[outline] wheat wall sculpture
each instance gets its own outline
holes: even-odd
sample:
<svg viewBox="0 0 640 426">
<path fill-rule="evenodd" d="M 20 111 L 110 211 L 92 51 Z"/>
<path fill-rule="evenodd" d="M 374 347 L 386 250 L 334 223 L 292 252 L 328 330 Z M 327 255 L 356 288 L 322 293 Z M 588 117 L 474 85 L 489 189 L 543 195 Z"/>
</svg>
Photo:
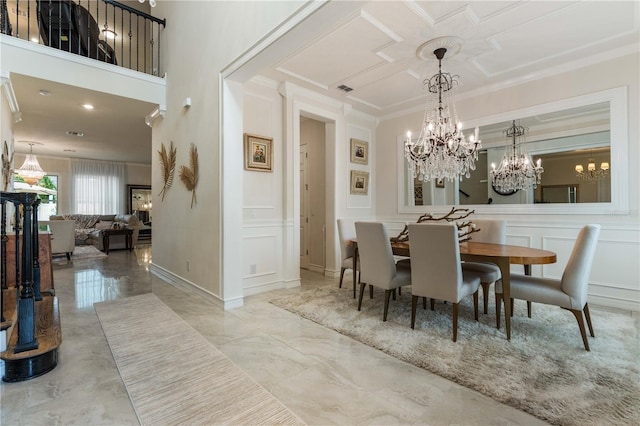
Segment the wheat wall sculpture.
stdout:
<svg viewBox="0 0 640 426">
<path fill-rule="evenodd" d="M 177 150 L 174 146 L 173 141 L 171 141 L 170 146 L 168 152 L 163 142 L 160 151 L 158 151 L 161 161 L 161 168 L 163 183 L 163 187 L 159 194 L 161 196 L 161 200 L 163 201 L 167 191 L 171 187 L 173 182 L 176 162 L 176 154 Z"/>
<path fill-rule="evenodd" d="M 2 172 L 4 184 L 3 191 L 7 191 L 12 175 L 12 171 L 11 167 L 13 160 L 13 152 L 10 156 L 7 141 L 4 141 L 4 146 L 2 156 Z"/>
<path fill-rule="evenodd" d="M 181 180 L 187 189 L 192 192 L 191 208 L 195 204 L 193 203 L 197 203 L 196 194 L 195 190 L 198 182 L 198 176 L 199 172 L 198 167 L 198 154 L 196 146 L 192 143 L 190 146 L 190 167 L 184 166 L 180 166 L 179 174 Z"/>
</svg>

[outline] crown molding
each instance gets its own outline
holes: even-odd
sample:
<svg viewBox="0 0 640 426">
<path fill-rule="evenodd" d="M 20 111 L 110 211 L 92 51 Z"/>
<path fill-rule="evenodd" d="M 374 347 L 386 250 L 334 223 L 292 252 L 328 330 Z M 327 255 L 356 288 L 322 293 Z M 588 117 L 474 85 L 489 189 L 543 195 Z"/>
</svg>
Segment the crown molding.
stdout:
<svg viewBox="0 0 640 426">
<path fill-rule="evenodd" d="M 10 109 L 12 113 L 14 122 L 20 122 L 22 119 L 22 114 L 19 107 L 12 84 L 10 77 L 8 72 L 4 70 L 0 70 L 0 82 L 2 86 L 3 92 L 6 98 Z"/>
</svg>

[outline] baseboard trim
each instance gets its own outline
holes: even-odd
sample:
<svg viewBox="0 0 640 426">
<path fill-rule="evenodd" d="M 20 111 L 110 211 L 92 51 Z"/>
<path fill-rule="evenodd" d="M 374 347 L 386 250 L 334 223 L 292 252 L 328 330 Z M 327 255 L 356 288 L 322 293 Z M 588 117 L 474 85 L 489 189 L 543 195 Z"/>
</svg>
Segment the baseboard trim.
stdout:
<svg viewBox="0 0 640 426">
<path fill-rule="evenodd" d="M 151 265 L 150 272 L 169 284 L 174 286 L 187 292 L 196 295 L 217 306 L 225 310 L 233 309 L 244 305 L 243 297 L 234 298 L 225 300 L 205 289 L 157 265 L 152 263 Z"/>
</svg>

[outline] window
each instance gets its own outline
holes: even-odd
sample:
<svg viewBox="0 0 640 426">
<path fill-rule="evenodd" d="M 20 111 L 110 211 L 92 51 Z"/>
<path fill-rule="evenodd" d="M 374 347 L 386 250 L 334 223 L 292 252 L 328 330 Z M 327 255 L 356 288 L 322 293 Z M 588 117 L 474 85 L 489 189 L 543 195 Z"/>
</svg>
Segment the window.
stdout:
<svg viewBox="0 0 640 426">
<path fill-rule="evenodd" d="M 38 208 L 38 216 L 39 220 L 47 220 L 52 215 L 56 215 L 58 210 L 58 175 L 46 175 L 33 186 L 27 184 L 20 176 L 14 175 L 14 192 L 27 192 L 36 193 L 41 202 Z"/>
<path fill-rule="evenodd" d="M 72 175 L 71 202 L 73 214 L 103 214 L 124 213 L 125 187 L 125 168 L 123 163 L 105 162 L 85 160 L 73 160 L 72 165 Z"/>
</svg>

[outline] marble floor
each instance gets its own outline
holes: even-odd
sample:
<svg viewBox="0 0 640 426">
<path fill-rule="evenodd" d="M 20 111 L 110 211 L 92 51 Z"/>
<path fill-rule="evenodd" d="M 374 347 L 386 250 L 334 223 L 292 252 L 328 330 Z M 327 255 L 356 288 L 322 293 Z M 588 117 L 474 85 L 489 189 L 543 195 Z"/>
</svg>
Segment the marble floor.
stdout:
<svg viewBox="0 0 640 426">
<path fill-rule="evenodd" d="M 246 297 L 244 307 L 226 312 L 215 306 L 168 284 L 150 273 L 151 246 L 139 246 L 133 252 L 112 251 L 107 258 L 82 260 L 70 264 L 54 266 L 54 282 L 60 306 L 63 338 L 58 366 L 48 374 L 26 382 L 0 385 L 0 425 L 117 425 L 138 424 L 137 419 L 94 310 L 93 303 L 152 292 L 246 372 L 274 395 L 305 422 L 310 425 L 357 424 L 411 425 L 416 424 L 443 425 L 532 425 L 544 423 L 529 415 L 401 361 L 351 339 L 271 305 L 267 301 L 276 296 L 290 294 L 319 286 L 337 285 L 337 279 L 328 279 L 319 274 L 302 271 L 302 287 Z"/>
</svg>

